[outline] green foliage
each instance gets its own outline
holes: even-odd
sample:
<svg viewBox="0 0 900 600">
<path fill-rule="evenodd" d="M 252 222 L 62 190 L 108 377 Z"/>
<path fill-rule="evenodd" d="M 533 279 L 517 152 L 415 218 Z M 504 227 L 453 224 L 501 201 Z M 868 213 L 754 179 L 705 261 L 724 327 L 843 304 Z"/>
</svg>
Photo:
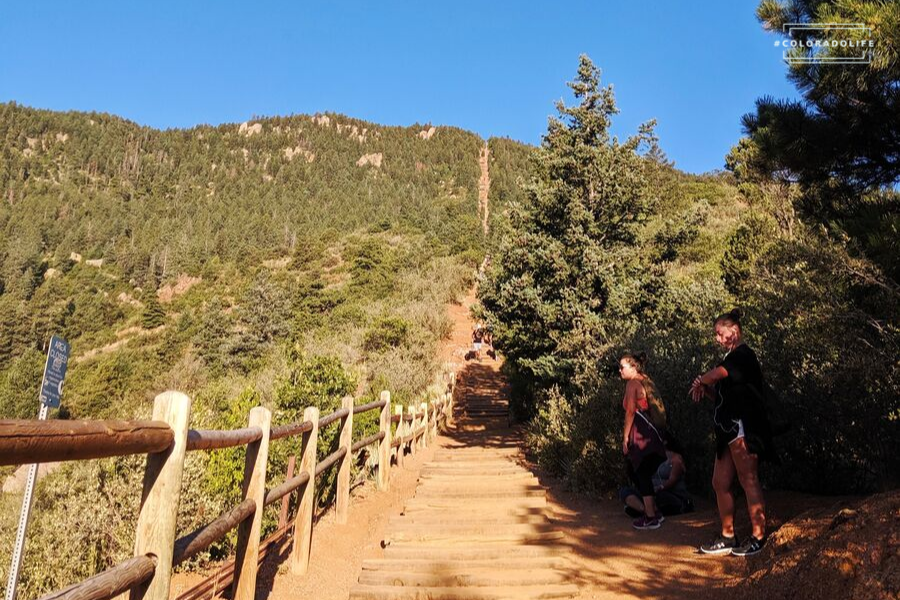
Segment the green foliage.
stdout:
<svg viewBox="0 0 900 600">
<path fill-rule="evenodd" d="M 368 292 L 375 295 L 385 295 L 390 293 L 394 284 L 395 267 L 393 254 L 388 245 L 378 238 L 366 238 L 362 243 L 350 248 L 349 253 L 352 264 L 350 271 L 353 285 L 357 290 L 364 289 Z"/>
<path fill-rule="evenodd" d="M 0 137 L 3 141 L 0 180 L 4 201 L 0 205 L 0 279 L 7 291 L 26 299 L 40 282 L 46 253 L 62 260 L 72 252 L 114 262 L 127 278 L 152 286 L 183 272 L 198 274 L 214 259 L 250 266 L 274 257 L 293 256 L 305 260 L 314 255 L 321 233 L 330 228 L 344 233 L 372 226 L 432 231 L 455 253 L 475 246 L 479 239 L 476 204 L 479 152 L 483 143 L 476 135 L 451 127 L 439 127 L 430 140 L 418 138 L 421 127 L 384 127 L 335 114 L 257 119 L 262 132 L 249 136 L 235 124 L 158 132 L 110 115 L 35 110 L 12 104 L 0 104 Z M 356 166 L 361 155 L 381 153 L 382 166 Z"/>
<path fill-rule="evenodd" d="M 390 348 L 398 347 L 406 344 L 409 336 L 409 323 L 403 319 L 398 317 L 387 317 L 379 319 L 366 333 L 363 344 L 363 348 L 370 352 L 380 352 Z"/>
<path fill-rule="evenodd" d="M 291 350 L 288 374 L 276 391 L 276 403 L 280 411 L 279 420 L 290 422 L 300 418 L 305 407 L 314 406 L 319 408 L 322 415 L 328 414 L 338 407 L 343 396 L 353 393 L 356 388 L 356 384 L 352 376 L 344 370 L 340 360 L 333 356 L 307 356 L 295 348 Z"/>
<path fill-rule="evenodd" d="M 225 312 L 226 306 L 218 296 L 214 296 L 206 303 L 201 312 L 201 321 L 197 332 L 194 338 L 194 343 L 200 356 L 213 373 L 221 373 L 226 363 L 227 357 L 227 345 L 229 340 L 231 328 L 231 320 Z"/>
<path fill-rule="evenodd" d="M 155 290 L 148 287 L 142 297 L 142 301 L 144 305 L 141 322 L 143 329 L 153 329 L 159 327 L 165 323 L 165 311 L 160 303 Z"/>
<path fill-rule="evenodd" d="M 749 218 L 746 222 L 741 224 L 728 239 L 726 248 L 721 263 L 723 278 L 726 288 L 734 294 L 740 294 L 745 283 L 751 275 L 756 257 L 762 253 L 772 238 L 772 230 L 767 221 L 760 218 Z"/>
<path fill-rule="evenodd" d="M 869 262 L 849 256 L 846 251 L 815 235 L 805 235 L 795 240 L 780 240 L 758 258 L 752 278 L 747 282 L 746 301 L 754 320 L 748 326 L 758 344 L 766 375 L 780 394 L 782 418 L 792 425 L 790 433 L 779 439 L 785 459 L 784 467 L 777 473 L 782 483 L 795 488 L 835 493 L 884 489 L 896 484 L 900 465 L 897 446 L 900 409 L 900 366 L 896 360 L 900 352 L 900 295 Z"/>
<path fill-rule="evenodd" d="M 207 466 L 205 483 L 209 492 L 216 497 L 222 498 L 227 506 L 233 506 L 240 502 L 241 486 L 243 480 L 244 462 L 246 451 L 244 446 L 210 452 Z M 255 407 L 260 405 L 260 397 L 256 391 L 248 388 L 244 390 L 235 398 L 229 401 L 220 414 L 216 424 L 218 429 L 237 429 L 247 427 L 250 410 Z"/>
<path fill-rule="evenodd" d="M 617 110 L 611 87 L 600 89 L 599 72 L 585 55 L 581 57 L 577 81 L 569 84 L 580 104 L 573 107 L 557 106 L 561 118 L 552 118 L 534 164 L 534 177 L 527 189 L 527 201 L 512 210 L 511 236 L 503 241 L 479 291 L 481 300 L 495 328 L 495 340 L 521 375 L 533 378 L 543 386 L 564 382 L 574 377 L 578 363 L 591 362 L 598 347 L 606 344 L 630 309 L 629 300 L 618 297 L 622 284 L 636 273 L 636 261 L 630 260 L 626 251 L 636 238 L 639 224 L 649 208 L 645 161 L 636 153 L 640 144 L 652 140 L 651 125 L 643 126 L 640 134 L 621 144 L 607 131 Z"/>
<path fill-rule="evenodd" d="M 5 371 L 0 371 L 0 418 L 7 419 L 32 419 L 36 417 L 39 407 L 39 390 L 46 356 L 36 350 L 30 349 L 14 359 Z"/>
<path fill-rule="evenodd" d="M 834 29 L 826 33 L 819 29 L 794 29 L 794 37 L 802 42 L 825 35 L 828 39 L 874 39 L 875 46 L 871 62 L 851 68 L 822 68 L 821 63 L 810 60 L 797 60 L 789 65 L 788 76 L 803 96 L 802 101 L 780 101 L 765 97 L 758 100 L 755 113 L 743 116 L 744 126 L 758 150 L 754 167 L 765 173 L 798 179 L 805 191 L 802 205 L 811 217 L 819 219 L 852 214 L 860 197 L 868 191 L 890 188 L 900 180 L 900 150 L 896 142 L 900 128 L 895 116 L 900 108 L 896 88 L 900 79 L 900 63 L 896 41 L 900 36 L 900 8 L 897 3 L 866 0 L 791 0 L 787 1 L 761 0 L 756 14 L 766 29 L 781 33 L 785 23 L 863 23 L 870 26 L 865 32 Z M 801 45 L 790 51 L 795 59 L 808 59 L 814 54 L 834 59 L 859 54 L 859 49 L 838 46 L 814 49 Z"/>
<path fill-rule="evenodd" d="M 140 502 L 141 478 L 144 456 L 122 458 L 64 464 L 59 470 L 38 482 L 29 529 L 25 566 L 20 573 L 18 593 L 21 597 L 39 597 L 101 572 L 133 555 L 135 522 Z M 17 515 L 21 504 L 21 494 L 3 494 L 1 509 L 7 514 Z M 13 543 L 0 545 L 0 559 L 8 566 Z M 4 529 L 14 531 L 14 523 L 4 523 Z M 78 560 L 60 560 L 60 556 L 78 557 Z"/>
<path fill-rule="evenodd" d="M 287 290 L 269 277 L 266 273 L 260 271 L 240 298 L 237 308 L 237 327 L 232 331 L 227 350 L 229 355 L 228 366 L 250 369 L 264 353 L 273 347 L 277 340 L 285 338 L 291 329 L 290 319 L 291 305 Z"/>
</svg>

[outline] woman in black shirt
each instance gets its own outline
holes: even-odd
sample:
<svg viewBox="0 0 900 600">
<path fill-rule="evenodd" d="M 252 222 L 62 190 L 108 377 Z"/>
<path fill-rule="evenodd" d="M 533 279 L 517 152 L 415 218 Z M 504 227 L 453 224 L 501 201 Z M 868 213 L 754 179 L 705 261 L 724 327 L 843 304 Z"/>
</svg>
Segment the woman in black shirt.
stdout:
<svg viewBox="0 0 900 600">
<path fill-rule="evenodd" d="M 731 554 L 746 556 L 760 551 L 765 543 L 765 504 L 758 474 L 758 459 L 768 457 L 771 450 L 771 438 L 760 392 L 763 388 L 761 367 L 755 353 L 743 341 L 739 310 L 735 309 L 718 317 L 715 322 L 716 342 L 728 351 L 720 364 L 695 379 L 690 393 L 695 402 L 706 396 L 715 402 L 714 420 L 716 439 L 716 458 L 712 483 L 715 491 L 721 523 L 721 535 L 710 544 L 701 546 L 701 551 L 710 554 Z M 745 493 L 752 527 L 752 536 L 740 546 L 736 540 L 733 527 L 735 504 L 731 487 L 736 475 Z"/>
</svg>

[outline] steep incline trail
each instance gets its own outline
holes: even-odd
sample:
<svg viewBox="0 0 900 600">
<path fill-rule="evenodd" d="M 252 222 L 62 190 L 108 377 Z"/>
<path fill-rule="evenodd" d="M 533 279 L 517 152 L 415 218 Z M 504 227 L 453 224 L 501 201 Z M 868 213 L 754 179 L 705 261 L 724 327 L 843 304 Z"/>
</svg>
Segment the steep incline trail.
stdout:
<svg viewBox="0 0 900 600">
<path fill-rule="evenodd" d="M 406 502 L 401 516 L 391 520 L 383 557 L 364 561 L 362 572 L 349 597 L 354 600 L 420 599 L 424 600 L 570 598 L 578 592 L 561 533 L 548 518 L 546 490 L 523 465 L 519 450 L 517 432 L 509 427 L 506 389 L 496 363 L 488 359 L 481 363 L 469 363 L 463 372 L 457 394 L 456 427 L 449 431 L 430 461 L 424 464 L 415 496 Z"/>
<path fill-rule="evenodd" d="M 490 152 L 487 141 L 485 144 L 479 156 L 479 163 L 481 174 L 479 180 L 479 214 L 481 215 L 483 232 L 486 237 L 489 232 L 489 196 L 490 184 L 489 161 Z"/>
</svg>

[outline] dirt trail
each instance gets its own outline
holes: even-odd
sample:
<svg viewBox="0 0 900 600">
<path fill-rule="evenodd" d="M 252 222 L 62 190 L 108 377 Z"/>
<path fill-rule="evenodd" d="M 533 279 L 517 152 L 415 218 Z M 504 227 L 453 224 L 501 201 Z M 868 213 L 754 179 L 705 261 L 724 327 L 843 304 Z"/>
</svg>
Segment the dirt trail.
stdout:
<svg viewBox="0 0 900 600">
<path fill-rule="evenodd" d="M 460 374 L 462 384 L 456 395 L 455 425 L 439 441 L 433 459 L 423 466 L 415 496 L 405 502 L 402 516 L 391 520 L 382 558 L 364 560 L 357 584 L 351 591 L 350 600 L 387 600 L 427 598 L 431 600 L 515 598 L 572 598 L 578 591 L 561 533 L 548 517 L 546 490 L 523 465 L 518 433 L 508 425 L 508 395 L 498 371 L 498 363 L 487 358 L 481 363 L 469 363 Z"/>
<path fill-rule="evenodd" d="M 489 194 L 490 186 L 489 157 L 490 153 L 487 141 L 485 144 L 479 156 L 479 164 L 481 173 L 478 186 L 479 214 L 481 215 L 483 232 L 486 237 L 489 232 Z"/>
</svg>

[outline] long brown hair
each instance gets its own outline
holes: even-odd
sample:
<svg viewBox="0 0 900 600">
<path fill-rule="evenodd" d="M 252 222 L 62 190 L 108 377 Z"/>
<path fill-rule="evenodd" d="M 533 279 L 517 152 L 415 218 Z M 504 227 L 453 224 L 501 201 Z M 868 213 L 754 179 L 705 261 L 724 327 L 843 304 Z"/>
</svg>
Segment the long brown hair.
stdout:
<svg viewBox="0 0 900 600">
<path fill-rule="evenodd" d="M 651 421 L 662 433 L 666 428 L 667 420 L 665 407 L 658 390 L 652 379 L 646 371 L 647 357 L 646 352 L 633 353 L 631 352 L 625 352 L 620 359 L 626 361 L 634 367 L 638 374 L 642 376 L 640 382 L 645 394 L 647 400 Z"/>
<path fill-rule="evenodd" d="M 645 370 L 645 368 L 647 361 L 647 356 L 646 352 L 634 353 L 630 352 L 626 352 L 621 356 L 620 361 L 624 360 L 631 364 L 639 374 L 649 378 Z"/>
</svg>

